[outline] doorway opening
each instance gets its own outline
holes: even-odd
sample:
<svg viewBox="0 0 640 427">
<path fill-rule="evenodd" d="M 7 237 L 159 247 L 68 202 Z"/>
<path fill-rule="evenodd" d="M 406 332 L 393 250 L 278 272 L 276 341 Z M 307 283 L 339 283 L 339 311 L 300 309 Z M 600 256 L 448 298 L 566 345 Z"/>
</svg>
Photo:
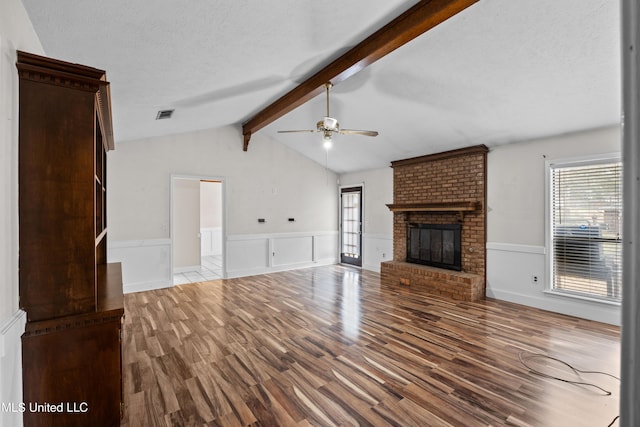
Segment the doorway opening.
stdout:
<svg viewBox="0 0 640 427">
<path fill-rule="evenodd" d="M 222 179 L 206 177 L 173 176 L 171 184 L 171 230 L 172 252 L 172 272 L 174 285 L 221 279 L 225 277 L 224 246 L 225 237 L 224 220 L 224 183 Z"/>
<path fill-rule="evenodd" d="M 341 214 L 340 225 L 341 230 L 340 234 L 341 248 L 340 259 L 342 263 L 362 267 L 362 211 L 363 189 L 362 185 L 354 187 L 349 187 L 341 188 L 340 193 L 340 210 Z"/>
</svg>

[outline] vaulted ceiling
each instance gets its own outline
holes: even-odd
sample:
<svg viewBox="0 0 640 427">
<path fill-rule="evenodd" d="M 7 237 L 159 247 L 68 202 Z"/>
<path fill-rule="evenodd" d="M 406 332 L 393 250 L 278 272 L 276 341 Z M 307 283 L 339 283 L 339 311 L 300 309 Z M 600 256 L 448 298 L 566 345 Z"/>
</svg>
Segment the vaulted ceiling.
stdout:
<svg viewBox="0 0 640 427">
<path fill-rule="evenodd" d="M 375 138 L 353 135 L 338 135 L 327 157 L 319 134 L 278 134 L 279 129 L 312 129 L 325 113 L 325 97 L 316 97 L 259 131 L 339 173 L 387 166 L 390 161 L 483 143 L 490 146 L 617 124 L 620 120 L 620 15 L 618 2 L 609 0 L 482 0 L 335 86 L 331 93 L 331 111 L 343 128 L 377 130 L 381 134 Z M 229 125 L 241 127 L 242 123 L 417 2 L 416 1 L 358 0 L 349 2 L 284 0 L 266 2 L 243 0 L 193 0 L 185 3 L 168 0 L 109 1 L 85 0 L 22 0 L 48 56 L 105 69 L 112 86 L 115 144 L 137 139 Z M 172 120 L 155 120 L 158 109 L 176 109 Z M 238 136 L 238 150 L 242 150 L 242 138 Z"/>
</svg>

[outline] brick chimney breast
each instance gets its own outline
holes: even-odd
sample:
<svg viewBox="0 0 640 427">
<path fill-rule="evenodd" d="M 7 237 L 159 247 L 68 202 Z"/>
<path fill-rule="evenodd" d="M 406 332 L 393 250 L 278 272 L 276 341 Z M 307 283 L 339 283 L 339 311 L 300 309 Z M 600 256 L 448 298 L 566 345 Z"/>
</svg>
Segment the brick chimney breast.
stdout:
<svg viewBox="0 0 640 427">
<path fill-rule="evenodd" d="M 392 162 L 394 199 L 390 208 L 394 213 L 393 242 L 393 261 L 381 264 L 383 282 L 391 280 L 394 284 L 402 282 L 414 286 L 426 280 L 414 276 L 428 277 L 432 284 L 437 294 L 448 296 L 454 299 L 476 299 L 484 297 L 486 277 L 485 273 L 486 259 L 486 169 L 488 148 L 482 145 L 465 148 Z M 406 232 L 408 223 L 437 224 L 462 224 L 461 239 L 461 261 L 463 277 L 440 279 L 443 275 L 457 273 L 452 271 L 409 264 L 406 274 L 398 273 L 398 264 L 406 264 L 407 242 Z M 458 286 L 446 286 L 444 282 L 459 283 L 474 283 L 468 292 L 460 290 Z M 417 273 L 420 267 L 436 271 Z M 446 291 L 447 287 L 451 288 L 450 296 Z M 389 277 L 393 269 L 393 277 Z"/>
</svg>

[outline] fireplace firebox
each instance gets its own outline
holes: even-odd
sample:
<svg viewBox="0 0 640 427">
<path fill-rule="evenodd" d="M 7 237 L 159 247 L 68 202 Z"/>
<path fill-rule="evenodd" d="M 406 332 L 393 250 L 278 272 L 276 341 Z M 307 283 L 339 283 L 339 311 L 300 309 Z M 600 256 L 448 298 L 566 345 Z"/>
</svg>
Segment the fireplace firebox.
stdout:
<svg viewBox="0 0 640 427">
<path fill-rule="evenodd" d="M 406 262 L 415 263 L 458 271 L 461 271 L 461 224 L 423 224 L 409 223 L 407 226 L 407 245 Z"/>
</svg>

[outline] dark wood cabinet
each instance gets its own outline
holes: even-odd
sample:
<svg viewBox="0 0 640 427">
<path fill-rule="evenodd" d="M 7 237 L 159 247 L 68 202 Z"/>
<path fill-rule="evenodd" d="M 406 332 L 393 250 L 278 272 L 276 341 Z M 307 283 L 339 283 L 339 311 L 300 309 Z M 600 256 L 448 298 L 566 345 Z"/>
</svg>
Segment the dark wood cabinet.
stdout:
<svg viewBox="0 0 640 427">
<path fill-rule="evenodd" d="M 114 148 L 112 130 L 109 85 L 104 71 L 18 51 L 19 97 L 19 252 L 20 306 L 27 314 L 27 325 L 22 340 L 23 348 L 24 420 L 26 426 L 119 425 L 122 400 L 122 379 L 121 330 L 124 311 L 120 264 L 107 264 L 106 165 L 108 151 Z"/>
</svg>

